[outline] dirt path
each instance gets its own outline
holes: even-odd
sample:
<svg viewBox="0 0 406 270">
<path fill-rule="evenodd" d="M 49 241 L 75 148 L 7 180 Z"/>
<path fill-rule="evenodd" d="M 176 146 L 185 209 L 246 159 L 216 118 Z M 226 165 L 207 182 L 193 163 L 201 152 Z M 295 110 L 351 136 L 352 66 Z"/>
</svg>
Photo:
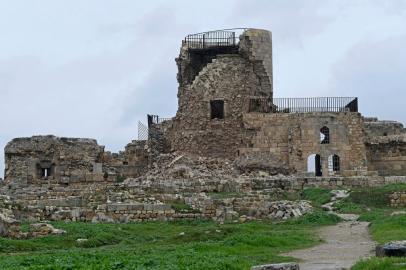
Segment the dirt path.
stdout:
<svg viewBox="0 0 406 270">
<path fill-rule="evenodd" d="M 359 218 L 355 215 L 340 215 L 345 221 L 333 226 L 324 227 L 319 232 L 319 236 L 326 242 L 313 248 L 312 248 L 291 252 L 283 255 L 294 257 L 300 259 L 300 270 L 337 270 L 348 269 L 362 258 L 371 256 L 375 247 L 375 243 L 371 239 L 368 232 L 368 223 L 355 221 Z"/>
</svg>

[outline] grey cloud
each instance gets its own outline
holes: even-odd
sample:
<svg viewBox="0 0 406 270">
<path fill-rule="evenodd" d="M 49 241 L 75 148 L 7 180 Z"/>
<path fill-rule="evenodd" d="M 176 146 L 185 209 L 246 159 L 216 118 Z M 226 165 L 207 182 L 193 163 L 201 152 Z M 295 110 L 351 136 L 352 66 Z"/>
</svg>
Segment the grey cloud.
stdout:
<svg viewBox="0 0 406 270">
<path fill-rule="evenodd" d="M 330 82 L 331 86 L 335 93 L 342 95 L 355 95 L 360 97 L 361 110 L 366 114 L 372 116 L 377 116 L 389 120 L 399 120 L 406 124 L 406 114 L 402 112 L 404 110 L 405 100 L 406 79 L 405 75 L 406 67 L 406 55 L 404 51 L 406 44 L 406 35 L 401 36 L 379 41 L 364 40 L 349 50 L 342 60 L 333 67 Z"/>
<path fill-rule="evenodd" d="M 109 149 L 117 151 L 136 136 L 137 120 L 145 121 L 146 113 L 154 113 L 163 116 L 173 116 L 176 110 L 177 100 L 176 66 L 174 59 L 178 53 L 181 40 L 186 34 L 214 29 L 245 26 L 271 29 L 274 35 L 275 53 L 275 82 L 293 80 L 286 88 L 293 87 L 293 91 L 310 91 L 303 80 L 312 76 L 318 80 L 314 63 L 305 63 L 293 70 L 290 65 L 305 61 L 314 40 L 329 31 L 345 32 L 352 30 L 340 25 L 352 9 L 363 10 L 362 5 L 369 7 L 382 7 L 386 13 L 379 13 L 376 19 L 384 22 L 389 18 L 398 17 L 400 26 L 405 20 L 404 1 L 384 1 L 394 3 L 382 5 L 382 1 L 370 0 L 353 6 L 354 1 L 296 0 L 266 0 L 248 1 L 242 0 L 206 1 L 204 5 L 198 5 L 192 1 L 171 1 L 138 2 L 129 0 L 100 2 L 95 0 L 83 1 L 41 1 L 41 5 L 29 2 L 20 5 L 16 2 L 0 0 L 0 28 L 2 41 L 0 45 L 0 149 L 12 138 L 40 134 L 96 138 Z M 360 95 L 362 107 L 369 114 L 398 119 L 399 113 L 392 110 L 390 104 L 381 110 L 384 93 L 401 96 L 392 103 L 398 105 L 405 98 L 399 89 L 404 89 L 405 54 L 398 44 L 405 41 L 400 39 L 381 42 L 368 40 L 352 49 L 335 65 L 330 82 L 324 91 L 348 95 Z M 371 14 L 352 13 L 360 22 Z M 323 56 L 329 57 L 328 49 L 318 44 Z M 361 39 L 364 32 L 351 37 L 354 44 Z M 341 35 L 332 35 L 338 45 Z M 0 158 L 0 171 L 3 171 L 3 154 Z M 382 63 L 387 63 L 391 68 L 382 67 Z M 381 57 L 375 62 L 371 62 L 374 57 Z M 277 89 L 278 96 L 285 94 Z"/>
</svg>

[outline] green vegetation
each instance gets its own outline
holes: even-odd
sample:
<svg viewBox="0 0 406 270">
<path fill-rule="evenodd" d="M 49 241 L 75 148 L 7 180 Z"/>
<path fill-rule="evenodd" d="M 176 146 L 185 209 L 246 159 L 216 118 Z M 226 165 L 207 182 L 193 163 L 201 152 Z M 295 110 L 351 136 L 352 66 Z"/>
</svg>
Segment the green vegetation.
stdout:
<svg viewBox="0 0 406 270">
<path fill-rule="evenodd" d="M 68 234 L 61 236 L 49 236 L 35 239 L 23 240 L 0 239 L 0 263 L 1 269 L 106 269 L 248 269 L 253 265 L 272 262 L 281 262 L 293 259 L 282 257 L 280 253 L 300 248 L 309 247 L 320 242 L 313 229 L 320 225 L 333 224 L 338 220 L 332 216 L 321 212 L 317 212 L 288 222 L 271 223 L 267 222 L 252 222 L 241 224 L 219 224 L 209 221 L 179 222 L 153 222 L 134 224 L 105 224 L 69 223 L 57 222 L 52 224 L 56 227 L 66 230 Z M 88 241 L 78 243 L 76 239 L 88 239 Z"/>
<path fill-rule="evenodd" d="M 395 209 L 389 207 L 389 196 L 393 191 L 406 190 L 406 184 L 393 184 L 382 187 L 353 189 L 349 197 L 343 200 L 335 205 L 340 213 L 352 213 L 360 215 L 360 220 L 371 222 L 370 228 L 370 232 L 374 240 L 381 244 L 391 241 L 398 240 L 406 240 L 406 215 L 390 216 L 395 211 L 400 211 L 405 209 Z M 406 258 L 372 258 L 372 259 L 359 262 L 351 269 L 356 270 L 381 270 L 402 269 L 406 269 Z"/>
<path fill-rule="evenodd" d="M 120 183 L 125 181 L 127 178 L 126 177 L 121 175 L 117 175 L 116 178 L 116 182 Z"/>
<path fill-rule="evenodd" d="M 199 213 L 200 211 L 196 209 L 193 209 L 190 205 L 185 203 L 181 200 L 176 200 L 168 203 L 172 206 L 170 207 L 177 212 L 182 212 L 195 213 Z"/>
<path fill-rule="evenodd" d="M 353 268 L 352 266 L 352 270 L 397 270 L 406 269 L 405 260 L 406 259 L 398 258 L 372 258 L 372 259 L 359 262 Z"/>
<path fill-rule="evenodd" d="M 321 241 L 315 234 L 315 229 L 321 226 L 335 224 L 341 220 L 337 216 L 328 214 L 320 210 L 322 204 L 331 200 L 330 189 L 310 188 L 298 193 L 286 193 L 277 195 L 285 199 L 301 199 L 310 200 L 316 208 L 314 213 L 295 219 L 280 222 L 260 221 L 240 224 L 236 223 L 227 223 L 222 225 L 209 221 L 171 222 L 154 222 L 131 224 L 100 224 L 55 222 L 53 226 L 69 231 L 66 235 L 23 240 L 0 239 L 0 269 L 110 269 L 248 269 L 253 265 L 274 262 L 292 261 L 292 258 L 284 257 L 280 254 L 296 249 L 309 247 L 317 244 Z M 371 222 L 370 231 L 373 239 L 379 243 L 385 243 L 389 241 L 406 239 L 406 215 L 390 215 L 395 211 L 406 210 L 390 208 L 388 196 L 395 190 L 406 190 L 406 185 L 395 184 L 377 188 L 354 189 L 349 197 L 336 205 L 341 213 L 360 213 L 360 220 Z M 352 270 L 377 270 L 406 269 L 406 258 L 373 258 L 368 260 L 361 261 L 354 266 Z M 190 206 L 179 201 L 172 201 L 170 206 L 177 211 L 191 211 Z M 212 195 L 221 198 L 234 197 L 235 194 L 217 193 Z M 88 239 L 79 243 L 77 239 Z M 25 223 L 23 230 L 29 228 Z"/>
<path fill-rule="evenodd" d="M 320 206 L 331 201 L 332 196 L 330 193 L 331 190 L 327 189 L 319 188 L 307 188 L 309 189 L 304 189 L 300 194 L 302 199 L 312 201 L 313 205 L 316 206 Z"/>
</svg>

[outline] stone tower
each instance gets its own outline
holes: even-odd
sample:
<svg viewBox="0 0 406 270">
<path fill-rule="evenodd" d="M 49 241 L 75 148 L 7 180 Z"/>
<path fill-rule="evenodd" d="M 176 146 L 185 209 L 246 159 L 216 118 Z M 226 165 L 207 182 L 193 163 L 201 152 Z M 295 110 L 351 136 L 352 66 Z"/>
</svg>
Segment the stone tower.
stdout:
<svg viewBox="0 0 406 270">
<path fill-rule="evenodd" d="M 223 30 L 201 33 L 188 36 L 183 40 L 179 56 L 176 60 L 178 67 L 177 77 L 179 84 L 178 95 L 179 103 L 178 110 L 174 123 L 174 127 L 177 132 L 176 136 L 172 139 L 174 149 L 206 156 L 227 157 L 235 157 L 240 147 L 247 143 L 245 131 L 243 127 L 242 116 L 244 112 L 254 111 L 269 112 L 272 108 L 273 89 L 272 76 L 272 37 L 270 31 L 256 29 Z"/>
</svg>

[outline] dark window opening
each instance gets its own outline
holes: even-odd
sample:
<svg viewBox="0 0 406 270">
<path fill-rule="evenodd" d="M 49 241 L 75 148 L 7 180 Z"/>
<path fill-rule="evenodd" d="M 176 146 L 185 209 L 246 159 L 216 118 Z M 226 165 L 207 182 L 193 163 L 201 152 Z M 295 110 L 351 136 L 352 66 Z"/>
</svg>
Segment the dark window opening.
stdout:
<svg viewBox="0 0 406 270">
<path fill-rule="evenodd" d="M 320 129 L 320 140 L 321 144 L 329 144 L 330 142 L 330 135 L 329 128 L 325 126 Z"/>
<path fill-rule="evenodd" d="M 41 174 L 42 174 L 41 176 L 45 178 L 49 177 L 50 175 L 51 177 L 51 169 L 49 168 L 44 168 L 42 169 L 41 170 Z"/>
<path fill-rule="evenodd" d="M 336 171 L 340 171 L 340 157 L 336 155 L 333 155 L 333 171 L 338 172 Z"/>
<path fill-rule="evenodd" d="M 211 119 L 224 119 L 224 101 L 222 100 L 212 100 L 214 101 L 210 101 L 211 113 Z"/>
<path fill-rule="evenodd" d="M 46 179 L 53 176 L 54 172 L 54 164 L 53 164 L 49 162 L 40 162 L 42 163 L 38 164 L 37 170 L 38 174 L 38 178 L 41 178 Z"/>
<path fill-rule="evenodd" d="M 39 178 L 46 179 L 53 176 L 54 174 L 54 164 L 48 161 L 41 161 L 37 166 L 37 173 Z"/>
</svg>

